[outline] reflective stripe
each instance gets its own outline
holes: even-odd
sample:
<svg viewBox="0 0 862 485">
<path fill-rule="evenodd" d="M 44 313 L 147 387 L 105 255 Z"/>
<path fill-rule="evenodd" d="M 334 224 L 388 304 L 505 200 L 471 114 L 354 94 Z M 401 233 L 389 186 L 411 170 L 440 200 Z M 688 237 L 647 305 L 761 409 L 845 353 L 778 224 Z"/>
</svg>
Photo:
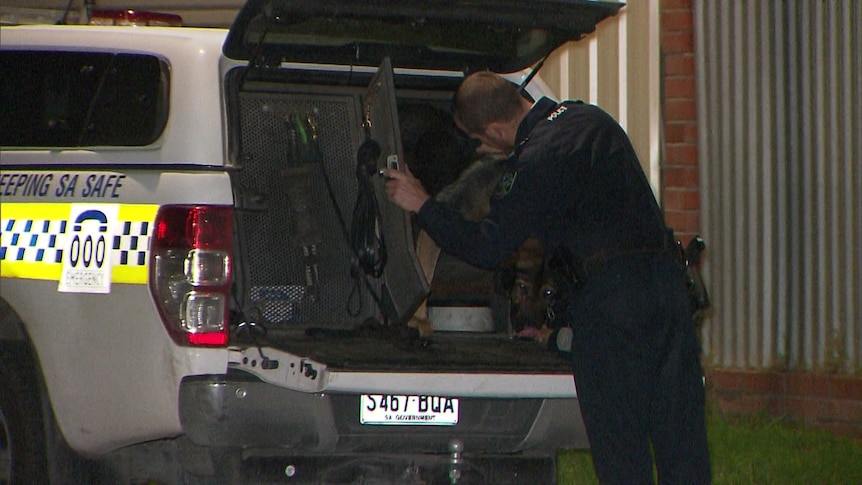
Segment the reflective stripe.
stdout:
<svg viewBox="0 0 862 485">
<path fill-rule="evenodd" d="M 60 281 L 64 259 L 69 248 L 70 236 L 76 229 L 70 219 L 73 203 L 4 203 L 0 212 L 0 275 L 4 278 L 21 278 Z M 110 238 L 108 242 L 109 260 L 112 266 L 111 281 L 115 283 L 146 284 L 148 276 L 148 263 L 149 243 L 153 228 L 153 222 L 159 206 L 154 204 L 117 204 L 117 220 L 108 221 Z"/>
<path fill-rule="evenodd" d="M 28 263 L 16 261 L 8 261 L 5 259 L 0 259 L 0 277 L 5 278 L 11 278 L 34 279 L 59 281 L 62 270 L 62 264 L 34 263 Z"/>
</svg>

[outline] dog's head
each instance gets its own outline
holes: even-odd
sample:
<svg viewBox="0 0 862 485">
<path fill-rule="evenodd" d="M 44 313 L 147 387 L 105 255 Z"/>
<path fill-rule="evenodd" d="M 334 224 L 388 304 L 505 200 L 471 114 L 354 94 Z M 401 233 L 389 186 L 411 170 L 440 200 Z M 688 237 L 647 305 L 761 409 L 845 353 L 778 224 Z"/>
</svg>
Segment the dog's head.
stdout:
<svg viewBox="0 0 862 485">
<path fill-rule="evenodd" d="M 548 311 L 556 294 L 556 286 L 545 266 L 544 250 L 538 240 L 530 238 L 516 252 L 507 264 L 510 275 L 508 289 L 511 303 L 510 316 L 513 328 L 517 333 L 527 328 L 540 328 L 548 323 L 549 316 Z"/>
</svg>

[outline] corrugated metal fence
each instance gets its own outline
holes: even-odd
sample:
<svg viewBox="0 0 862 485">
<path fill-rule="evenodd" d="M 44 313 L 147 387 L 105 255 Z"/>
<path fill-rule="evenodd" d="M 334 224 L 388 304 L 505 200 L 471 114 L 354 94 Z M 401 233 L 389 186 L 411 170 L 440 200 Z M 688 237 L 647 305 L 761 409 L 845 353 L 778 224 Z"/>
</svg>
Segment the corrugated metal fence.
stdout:
<svg viewBox="0 0 862 485">
<path fill-rule="evenodd" d="M 725 367 L 832 371 L 862 374 L 862 3 L 858 0 L 784 0 L 695 1 L 695 21 L 700 175 L 703 229 L 708 246 L 705 273 L 714 303 L 713 315 L 704 325 L 704 348 L 709 362 Z"/>
<path fill-rule="evenodd" d="M 581 40 L 569 43 L 553 52 L 539 74 L 562 99 L 580 99 L 600 106 L 618 120 L 628 133 L 655 192 L 659 197 L 662 140 L 661 135 L 661 105 L 659 8 L 660 0 L 639 0 L 629 3 L 616 15 L 599 23 L 595 32 Z"/>
</svg>

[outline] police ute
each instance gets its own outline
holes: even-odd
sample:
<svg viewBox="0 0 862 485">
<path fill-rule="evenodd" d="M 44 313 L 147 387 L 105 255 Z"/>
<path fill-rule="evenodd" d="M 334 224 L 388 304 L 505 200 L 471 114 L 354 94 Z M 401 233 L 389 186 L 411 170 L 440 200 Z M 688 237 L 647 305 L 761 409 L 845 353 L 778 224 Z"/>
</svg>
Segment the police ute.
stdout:
<svg viewBox="0 0 862 485">
<path fill-rule="evenodd" d="M 450 108 L 452 94 L 467 73 L 489 68 L 525 85 L 531 97 L 550 95 L 534 69 L 555 47 L 593 31 L 597 22 L 618 12 L 618 3 L 590 1 L 457 1 L 251 0 L 240 10 L 230 30 L 181 27 L 176 17 L 127 12 L 96 15 L 83 25 L 3 25 L 0 48 L 0 483 L 554 483 L 558 449 L 588 447 L 568 355 L 560 347 L 518 337 L 512 332 L 508 295 L 498 292 L 498 275 L 442 258 L 432 279 L 417 257 L 414 217 L 387 200 L 379 168 L 407 165 L 429 188 L 447 185 L 476 157 L 474 144 L 453 126 Z M 418 308 L 428 308 L 430 335 L 408 324 Z"/>
</svg>

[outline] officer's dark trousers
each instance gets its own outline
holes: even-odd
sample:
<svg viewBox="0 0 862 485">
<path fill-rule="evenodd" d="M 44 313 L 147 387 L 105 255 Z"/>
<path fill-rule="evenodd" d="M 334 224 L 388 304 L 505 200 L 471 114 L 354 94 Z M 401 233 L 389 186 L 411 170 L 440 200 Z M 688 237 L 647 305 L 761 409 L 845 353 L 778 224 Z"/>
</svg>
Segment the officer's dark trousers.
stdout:
<svg viewBox="0 0 862 485">
<path fill-rule="evenodd" d="M 710 483 L 709 459 L 706 440 L 704 408 L 705 397 L 699 358 L 700 349 L 692 319 L 681 268 L 670 257 L 654 254 L 638 254 L 614 257 L 601 269 L 586 277 L 584 285 L 571 296 L 568 312 L 573 331 L 572 355 L 574 376 L 582 413 L 590 442 L 597 477 L 602 484 L 630 484 L 653 483 L 653 449 L 659 483 L 686 484 Z"/>
</svg>

